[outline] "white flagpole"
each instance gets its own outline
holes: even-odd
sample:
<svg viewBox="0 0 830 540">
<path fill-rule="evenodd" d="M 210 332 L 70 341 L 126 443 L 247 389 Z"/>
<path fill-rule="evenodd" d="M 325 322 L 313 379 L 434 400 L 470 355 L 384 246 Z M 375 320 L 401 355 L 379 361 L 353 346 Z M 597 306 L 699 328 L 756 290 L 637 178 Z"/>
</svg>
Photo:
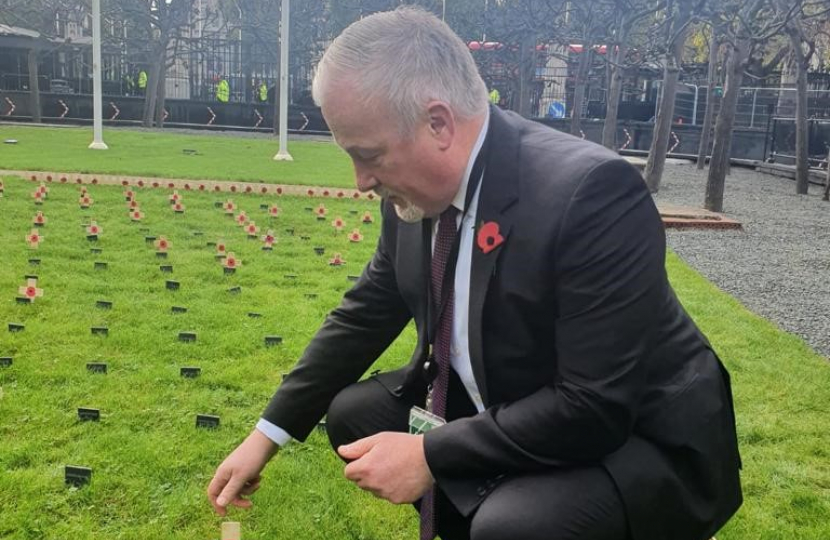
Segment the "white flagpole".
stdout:
<svg viewBox="0 0 830 540">
<path fill-rule="evenodd" d="M 287 125 L 288 103 L 288 60 L 289 38 L 289 0 L 282 0 L 281 9 L 280 40 L 280 101 L 279 105 L 280 109 L 279 114 L 279 151 L 272 159 L 282 161 L 294 161 L 287 149 Z"/>
<path fill-rule="evenodd" d="M 93 30 L 93 84 L 94 126 L 93 141 L 89 146 L 90 149 L 105 150 L 109 147 L 103 142 L 102 127 L 102 95 L 101 72 L 101 37 L 100 14 L 100 0 L 92 0 Z"/>
</svg>

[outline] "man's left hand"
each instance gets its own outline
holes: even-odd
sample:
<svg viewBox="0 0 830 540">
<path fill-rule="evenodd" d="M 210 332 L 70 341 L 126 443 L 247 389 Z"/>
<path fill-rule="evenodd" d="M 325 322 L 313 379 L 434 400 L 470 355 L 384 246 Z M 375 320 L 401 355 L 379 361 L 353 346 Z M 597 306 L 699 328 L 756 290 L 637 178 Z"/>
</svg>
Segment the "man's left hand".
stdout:
<svg viewBox="0 0 830 540">
<path fill-rule="evenodd" d="M 351 444 L 340 446 L 337 452 L 345 459 L 351 461 L 345 468 L 344 473 L 346 478 L 356 483 L 359 487 L 395 504 L 411 503 L 419 499 L 432 485 L 434 481 L 427 464 L 424 453 L 423 436 L 394 432 L 384 432 L 359 440 Z"/>
</svg>

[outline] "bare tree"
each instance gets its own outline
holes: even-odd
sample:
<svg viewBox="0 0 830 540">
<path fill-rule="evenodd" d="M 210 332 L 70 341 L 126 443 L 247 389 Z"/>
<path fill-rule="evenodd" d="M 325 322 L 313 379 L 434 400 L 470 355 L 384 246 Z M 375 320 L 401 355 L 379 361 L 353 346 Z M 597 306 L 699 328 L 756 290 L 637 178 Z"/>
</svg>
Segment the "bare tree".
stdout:
<svg viewBox="0 0 830 540">
<path fill-rule="evenodd" d="M 601 143 L 607 148 L 616 151 L 618 146 L 616 140 L 620 101 L 622 93 L 624 77 L 627 70 L 640 64 L 645 57 L 642 53 L 637 55 L 639 61 L 633 62 L 629 54 L 632 29 L 636 24 L 664 9 L 666 3 L 662 0 L 656 3 L 649 0 L 612 0 L 605 12 L 611 14 L 613 20 L 609 21 L 611 26 L 606 40 L 607 50 L 606 56 L 608 64 L 608 79 L 606 101 L 606 112 Z"/>
<path fill-rule="evenodd" d="M 672 124 L 683 51 L 690 26 L 693 20 L 693 12 L 700 10 L 704 1 L 695 9 L 697 3 L 693 0 L 669 0 L 667 11 L 669 17 L 666 26 L 667 35 L 664 62 L 664 76 L 662 88 L 662 98 L 655 123 L 653 136 L 645 172 L 646 182 L 651 192 L 656 193 L 659 188 L 665 164 Z"/>
<path fill-rule="evenodd" d="M 713 125 L 717 82 L 718 80 L 718 68 L 720 60 L 720 53 L 721 43 L 718 29 L 713 26 L 710 28 L 709 51 L 709 61 L 707 77 L 707 89 L 706 110 L 704 116 L 704 121 L 701 130 L 701 137 L 699 147 L 697 162 L 697 169 L 700 170 L 704 169 L 706 160 L 710 145 L 712 125 Z"/>
</svg>

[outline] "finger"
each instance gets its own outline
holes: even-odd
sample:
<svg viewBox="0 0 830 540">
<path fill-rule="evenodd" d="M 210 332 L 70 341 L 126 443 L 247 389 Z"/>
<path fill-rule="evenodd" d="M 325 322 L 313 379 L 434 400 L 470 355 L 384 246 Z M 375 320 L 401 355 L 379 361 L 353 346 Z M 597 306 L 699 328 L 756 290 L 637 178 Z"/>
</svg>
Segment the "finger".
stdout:
<svg viewBox="0 0 830 540">
<path fill-rule="evenodd" d="M 363 464 L 358 460 L 352 462 L 345 466 L 344 471 L 344 475 L 347 479 L 356 483 L 360 481 L 363 476 L 364 470 Z"/>
<path fill-rule="evenodd" d="M 225 516 L 225 508 L 217 503 L 217 499 L 230 478 L 230 472 L 220 468 L 215 475 L 208 486 L 207 493 L 209 500 L 215 511 L 221 516 Z"/>
<path fill-rule="evenodd" d="M 374 447 L 377 442 L 378 435 L 374 435 L 356 441 L 348 445 L 341 445 L 338 449 L 339 455 L 345 459 L 350 460 L 358 459 Z"/>
<path fill-rule="evenodd" d="M 240 492 L 240 496 L 241 495 L 247 496 L 252 494 L 258 490 L 260 486 L 260 482 L 257 482 L 246 484 Z"/>
<path fill-rule="evenodd" d="M 241 490 L 244 488 L 246 481 L 239 475 L 231 476 L 231 477 L 218 497 L 217 496 L 216 504 L 224 508 L 232 501 L 237 499 Z"/>
<path fill-rule="evenodd" d="M 240 508 L 248 508 L 252 507 L 252 501 L 251 501 L 247 499 L 239 498 L 238 498 L 233 501 L 230 503 L 234 506 Z"/>
</svg>

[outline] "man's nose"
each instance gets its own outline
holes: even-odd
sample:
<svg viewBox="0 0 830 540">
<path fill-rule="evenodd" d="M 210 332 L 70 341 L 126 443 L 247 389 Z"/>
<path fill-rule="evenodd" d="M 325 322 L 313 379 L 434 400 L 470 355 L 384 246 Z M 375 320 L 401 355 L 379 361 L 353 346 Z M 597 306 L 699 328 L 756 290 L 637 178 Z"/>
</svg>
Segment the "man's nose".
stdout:
<svg viewBox="0 0 830 540">
<path fill-rule="evenodd" d="M 371 190 L 378 185 L 377 179 L 366 169 L 357 164 L 354 165 L 356 186 L 359 191 L 366 192 Z"/>
</svg>

